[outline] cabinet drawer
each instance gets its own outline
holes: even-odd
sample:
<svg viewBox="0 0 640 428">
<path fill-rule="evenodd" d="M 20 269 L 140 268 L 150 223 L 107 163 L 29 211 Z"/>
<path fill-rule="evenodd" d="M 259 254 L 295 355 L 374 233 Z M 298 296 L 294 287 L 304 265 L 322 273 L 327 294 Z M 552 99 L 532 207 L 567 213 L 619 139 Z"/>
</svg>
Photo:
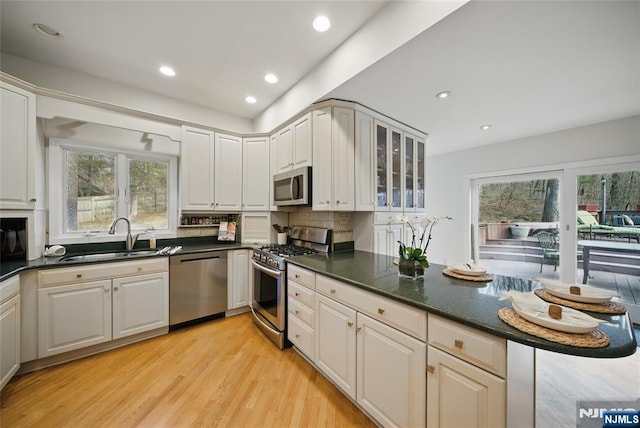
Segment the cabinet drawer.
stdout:
<svg viewBox="0 0 640 428">
<path fill-rule="evenodd" d="M 315 308 L 315 292 L 292 281 L 288 281 L 287 292 L 288 296 L 301 302 L 311 308 Z"/>
<path fill-rule="evenodd" d="M 288 328 L 288 340 L 311 360 L 315 362 L 315 330 L 311 328 L 295 317 L 289 317 Z"/>
<path fill-rule="evenodd" d="M 398 329 L 424 342 L 427 338 L 427 316 L 425 311 L 392 300 L 321 275 L 316 275 L 316 290 L 321 293 L 348 306 L 368 315 L 373 318 Z"/>
<path fill-rule="evenodd" d="M 502 377 L 506 377 L 506 340 L 438 316 L 429 313 L 428 328 L 429 344 L 448 352 L 479 367 L 483 368 Z"/>
<path fill-rule="evenodd" d="M 0 303 L 18 294 L 20 290 L 20 284 L 19 275 L 16 275 L 0 283 Z"/>
<path fill-rule="evenodd" d="M 315 273 L 299 267 L 294 265 L 288 264 L 287 267 L 287 278 L 296 282 L 299 284 L 309 288 L 315 291 Z"/>
<path fill-rule="evenodd" d="M 288 310 L 290 314 L 300 319 L 311 328 L 315 328 L 315 311 L 312 309 L 301 303 L 293 297 L 289 297 L 288 302 Z"/>
<path fill-rule="evenodd" d="M 160 258 L 150 258 L 133 261 L 106 263 L 87 265 L 78 265 L 71 267 L 41 270 L 38 273 L 38 284 L 39 288 L 57 285 L 121 277 L 164 271 L 168 271 L 168 259 L 164 257 Z"/>
</svg>

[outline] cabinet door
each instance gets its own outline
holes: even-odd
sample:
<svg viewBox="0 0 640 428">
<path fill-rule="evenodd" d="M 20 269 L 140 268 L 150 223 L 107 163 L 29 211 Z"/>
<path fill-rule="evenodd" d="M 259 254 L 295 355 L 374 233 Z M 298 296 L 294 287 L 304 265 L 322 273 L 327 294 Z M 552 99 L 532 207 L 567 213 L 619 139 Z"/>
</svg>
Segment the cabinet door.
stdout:
<svg viewBox="0 0 640 428">
<path fill-rule="evenodd" d="M 356 335 L 355 331 L 356 311 L 346 306 L 325 297 L 317 293 L 316 298 L 316 315 L 317 319 L 316 326 L 316 364 L 323 373 L 329 378 L 347 395 L 353 399 L 356 399 Z"/>
<path fill-rule="evenodd" d="M 223 211 L 236 210 L 241 210 L 242 206 L 242 142 L 240 137 L 222 134 L 215 134 L 214 191 L 214 209 Z"/>
<path fill-rule="evenodd" d="M 385 427 L 418 427 L 425 426 L 426 380 L 424 375 L 426 366 L 426 344 L 358 312 L 357 329 L 357 402 L 370 414 Z"/>
<path fill-rule="evenodd" d="M 416 138 L 416 161 L 414 171 L 415 169 L 415 202 L 416 210 L 423 211 L 425 207 L 425 175 L 426 171 L 425 156 L 425 141 L 422 139 Z"/>
<path fill-rule="evenodd" d="M 271 181 L 269 156 L 270 158 L 270 144 L 268 136 L 258 138 L 247 138 L 243 139 L 243 165 L 242 169 L 243 173 L 242 209 L 246 211 L 267 211 L 270 209 L 269 192 Z"/>
<path fill-rule="evenodd" d="M 402 200 L 404 170 L 403 163 L 403 154 L 404 150 L 402 142 L 402 131 L 391 127 L 390 134 L 390 144 L 389 159 L 390 159 L 388 176 L 389 184 L 390 210 L 395 211 L 400 211 L 403 207 Z"/>
<path fill-rule="evenodd" d="M 277 172 L 281 172 L 289 170 L 293 167 L 293 134 L 291 125 L 277 131 Z"/>
<path fill-rule="evenodd" d="M 459 359 L 437 349 L 429 346 L 428 357 L 427 394 L 429 398 L 427 405 L 427 426 L 432 427 L 478 427 L 497 428 L 505 426 L 506 409 L 505 405 L 506 389 L 504 380 Z"/>
<path fill-rule="evenodd" d="M 228 277 L 228 291 L 227 296 L 228 300 L 227 309 L 233 309 L 248 306 L 251 298 L 250 293 L 251 288 L 249 271 L 250 271 L 250 250 L 235 250 L 229 251 L 228 264 L 228 272 L 230 273 Z"/>
<path fill-rule="evenodd" d="M 0 390 L 4 387 L 20 367 L 20 351 L 21 347 L 20 324 L 20 296 L 16 295 L 4 303 L 0 307 Z"/>
<path fill-rule="evenodd" d="M 374 241 L 373 252 L 378 253 L 376 254 L 390 255 L 390 240 L 389 227 L 386 225 L 374 225 Z"/>
<path fill-rule="evenodd" d="M 213 186 L 214 174 L 214 132 L 187 127 L 182 127 L 182 136 L 180 166 L 181 178 L 180 182 L 181 194 L 181 210 L 212 210 L 214 201 Z"/>
<path fill-rule="evenodd" d="M 355 117 L 355 210 L 360 211 L 372 211 L 374 208 L 374 184 L 376 177 L 374 173 L 376 159 L 374 155 L 374 128 L 372 116 L 356 111 Z"/>
<path fill-rule="evenodd" d="M 415 176 L 416 172 L 415 170 L 416 164 L 416 138 L 408 133 L 404 133 L 403 145 L 404 143 L 403 152 L 404 171 L 405 169 L 403 188 L 403 194 L 404 212 L 415 211 L 416 205 L 415 188 L 416 180 Z"/>
<path fill-rule="evenodd" d="M 112 335 L 111 288 L 111 279 L 92 282 L 38 289 L 38 357 L 41 358 L 105 342 L 111 340 Z"/>
<path fill-rule="evenodd" d="M 332 169 L 333 199 L 332 201 L 334 210 L 343 211 L 354 211 L 355 207 L 355 187 L 354 152 L 354 110 L 346 108 L 333 107 L 332 134 Z"/>
<path fill-rule="evenodd" d="M 295 121 L 292 125 L 292 149 L 292 160 L 294 168 L 312 165 L 312 126 L 311 113 L 309 113 Z"/>
<path fill-rule="evenodd" d="M 0 209 L 33 209 L 35 205 L 35 174 L 36 130 L 35 95 L 7 83 L 0 82 L 0 141 Z"/>
<path fill-rule="evenodd" d="M 389 185 L 389 174 L 388 167 L 389 161 L 390 143 L 389 126 L 383 123 L 375 121 L 375 169 L 376 181 L 375 186 L 376 190 L 375 209 L 382 211 L 389 211 L 390 204 L 388 191 Z"/>
<path fill-rule="evenodd" d="M 330 210 L 333 208 L 332 201 L 333 197 L 332 192 L 333 173 L 332 162 L 332 116 L 330 107 L 312 111 L 313 123 L 313 167 L 312 172 L 313 176 L 312 183 L 313 188 L 312 190 L 313 210 Z"/>
<path fill-rule="evenodd" d="M 406 242 L 408 241 L 403 240 L 403 231 L 404 229 L 402 224 L 390 224 L 389 227 L 389 246 L 388 250 L 387 255 L 397 257 L 399 256 L 398 251 L 398 245 L 399 247 L 398 241 Z"/>
<path fill-rule="evenodd" d="M 279 173 L 278 166 L 278 144 L 277 133 L 271 136 L 269 145 L 270 155 L 270 166 L 268 179 L 269 193 L 269 205 L 271 211 L 277 211 L 277 207 L 275 204 L 273 190 L 273 175 Z"/>
<path fill-rule="evenodd" d="M 113 279 L 113 339 L 129 336 L 162 327 L 168 326 L 169 300 L 168 273 L 160 273 Z"/>
</svg>

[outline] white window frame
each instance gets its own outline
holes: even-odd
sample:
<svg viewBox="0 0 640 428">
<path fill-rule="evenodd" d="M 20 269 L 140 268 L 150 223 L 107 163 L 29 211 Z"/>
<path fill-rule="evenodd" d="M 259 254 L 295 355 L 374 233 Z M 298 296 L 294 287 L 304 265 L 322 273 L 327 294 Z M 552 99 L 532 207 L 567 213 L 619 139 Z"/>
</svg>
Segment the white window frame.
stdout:
<svg viewBox="0 0 640 428">
<path fill-rule="evenodd" d="M 125 195 L 129 186 L 127 170 L 128 166 L 126 161 L 130 159 L 168 162 L 167 229 L 158 229 L 153 231 L 157 238 L 176 238 L 178 203 L 178 188 L 177 157 L 166 154 L 143 154 L 134 151 L 112 150 L 101 148 L 89 142 L 52 138 L 49 140 L 48 161 L 49 236 L 49 244 L 67 244 L 120 241 L 126 239 L 126 231 L 125 227 L 118 227 L 115 235 L 109 235 L 106 230 L 97 233 L 85 231 L 69 232 L 65 231 L 64 223 L 65 215 L 64 192 L 66 167 L 64 154 L 66 149 L 88 153 L 92 152 L 116 156 L 117 172 L 117 184 L 119 194 Z M 128 202 L 116 203 L 116 217 L 128 217 Z M 145 229 L 132 229 L 132 233 L 141 233 Z M 145 235 L 141 235 L 139 239 L 145 239 Z M 126 169 L 119 166 L 126 165 Z"/>
</svg>

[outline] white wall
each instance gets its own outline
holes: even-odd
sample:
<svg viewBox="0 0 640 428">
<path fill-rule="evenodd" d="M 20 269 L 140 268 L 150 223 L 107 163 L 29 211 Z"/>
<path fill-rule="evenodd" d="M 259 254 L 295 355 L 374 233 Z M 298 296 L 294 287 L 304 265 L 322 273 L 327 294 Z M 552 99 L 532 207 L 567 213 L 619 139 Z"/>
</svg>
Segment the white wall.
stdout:
<svg viewBox="0 0 640 428">
<path fill-rule="evenodd" d="M 40 63 L 8 54 L 2 53 L 0 57 L 0 66 L 3 72 L 45 89 L 50 89 L 85 98 L 167 117 L 182 122 L 186 122 L 241 133 L 253 131 L 253 121 L 249 119 L 200 106 L 121 84 L 98 78 L 82 73 Z"/>
<path fill-rule="evenodd" d="M 470 231 L 467 223 L 470 209 L 469 180 L 470 176 L 487 175 L 508 171 L 528 172 L 553 170 L 577 163 L 640 155 L 640 116 L 633 117 L 555 132 L 436 156 L 427 156 L 426 195 L 426 208 L 429 216 L 451 215 L 455 220 L 437 225 L 434 231 L 429 250 L 429 259 L 436 263 L 463 261 L 467 253 L 470 240 Z"/>
</svg>

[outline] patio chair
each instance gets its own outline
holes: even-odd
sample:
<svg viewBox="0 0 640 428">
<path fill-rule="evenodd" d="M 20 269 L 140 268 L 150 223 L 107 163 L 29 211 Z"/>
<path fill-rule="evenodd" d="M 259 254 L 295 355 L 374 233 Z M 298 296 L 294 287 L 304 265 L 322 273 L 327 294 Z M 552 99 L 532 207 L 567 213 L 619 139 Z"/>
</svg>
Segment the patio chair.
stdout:
<svg viewBox="0 0 640 428">
<path fill-rule="evenodd" d="M 630 227 L 619 227 L 599 224 L 593 215 L 586 211 L 580 210 L 577 213 L 577 218 L 578 224 L 577 231 L 582 235 L 588 235 L 589 239 L 594 239 L 598 236 L 615 237 L 627 238 L 630 243 L 632 238 L 633 239 L 640 243 L 640 228 Z"/>
<path fill-rule="evenodd" d="M 560 254 L 559 247 L 557 240 L 557 235 L 550 232 L 546 232 L 542 231 L 535 235 L 538 240 L 543 253 L 542 255 L 540 271 L 541 273 L 544 263 L 546 259 L 553 260 L 554 264 L 554 271 L 556 271 L 558 266 Z M 577 251 L 577 258 L 580 262 L 583 256 L 582 251 Z"/>
</svg>

